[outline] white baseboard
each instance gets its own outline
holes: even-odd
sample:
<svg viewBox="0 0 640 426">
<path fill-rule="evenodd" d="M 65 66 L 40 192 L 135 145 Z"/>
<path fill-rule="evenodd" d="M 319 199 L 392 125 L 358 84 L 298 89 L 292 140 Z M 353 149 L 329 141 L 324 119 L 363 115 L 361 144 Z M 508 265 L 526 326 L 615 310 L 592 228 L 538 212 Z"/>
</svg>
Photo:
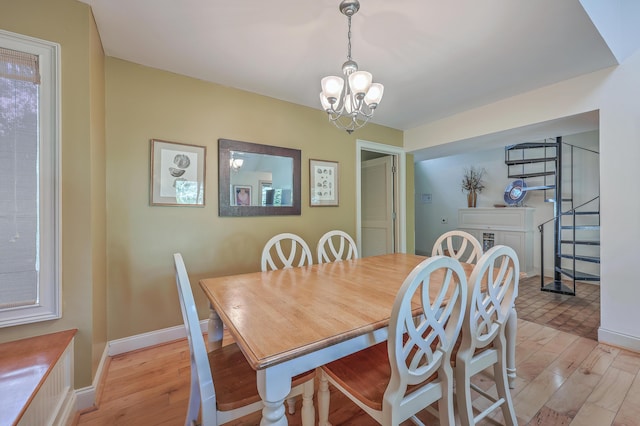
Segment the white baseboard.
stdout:
<svg viewBox="0 0 640 426">
<path fill-rule="evenodd" d="M 108 356 L 108 343 L 104 350 L 97 368 L 96 373 L 90 386 L 75 390 L 76 411 L 86 410 L 96 405 L 96 396 L 97 390 L 102 382 L 105 371 L 105 367 Z"/>
<path fill-rule="evenodd" d="M 86 387 L 75 390 L 76 408 L 77 411 L 82 411 L 94 407 L 96 402 L 96 389 L 98 388 L 92 385 Z"/>
<path fill-rule="evenodd" d="M 184 325 L 181 325 L 172 327 L 145 333 L 111 341 L 107 343 L 109 357 L 132 351 L 165 343 L 184 338 L 186 338 L 186 330 Z M 201 320 L 200 325 L 203 333 L 207 331 L 207 320 Z"/>
<path fill-rule="evenodd" d="M 62 404 L 57 417 L 54 423 L 55 425 L 64 426 L 71 426 L 73 423 L 77 409 L 77 403 L 76 394 L 74 390 L 70 390 Z"/>
<path fill-rule="evenodd" d="M 601 327 L 598 330 L 598 340 L 599 342 L 626 349 L 635 352 L 640 352 L 640 338 L 620 333 L 605 329 Z"/>
<path fill-rule="evenodd" d="M 152 346 L 177 340 L 182 338 L 186 338 L 186 331 L 185 326 L 181 325 L 132 336 L 107 342 L 92 383 L 90 386 L 75 390 L 73 398 L 76 411 L 85 410 L 96 406 L 96 398 L 97 390 L 102 382 L 103 376 L 106 372 L 106 362 L 109 357 Z M 200 322 L 202 333 L 207 331 L 208 320 L 204 320 Z"/>
</svg>

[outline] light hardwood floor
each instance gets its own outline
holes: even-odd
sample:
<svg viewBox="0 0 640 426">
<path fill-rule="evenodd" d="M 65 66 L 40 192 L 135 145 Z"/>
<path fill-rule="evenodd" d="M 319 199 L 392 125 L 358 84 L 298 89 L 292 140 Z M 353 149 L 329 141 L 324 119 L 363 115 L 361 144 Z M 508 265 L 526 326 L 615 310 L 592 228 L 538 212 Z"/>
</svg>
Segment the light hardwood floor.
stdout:
<svg viewBox="0 0 640 426">
<path fill-rule="evenodd" d="M 640 354 L 600 344 L 593 340 L 523 320 L 519 320 L 517 340 L 517 383 L 512 392 L 515 408 L 520 425 L 570 425 L 575 426 L 640 425 Z M 183 425 L 189 388 L 189 357 L 186 339 L 167 344 L 114 357 L 110 361 L 99 401 L 99 409 L 76 416 L 76 425 Z M 343 425 L 369 426 L 377 424 L 342 395 L 332 390 L 330 420 L 334 426 Z M 258 412 L 230 425 L 258 425 L 260 417 Z M 480 374 L 477 383 L 487 389 L 492 389 L 490 374 Z M 291 426 L 301 426 L 299 400 L 297 414 L 287 417 Z M 482 425 L 502 424 L 502 416 L 498 413 L 492 418 L 483 420 Z M 435 419 L 426 412 L 421 418 L 431 424 Z M 476 400 L 480 407 L 483 401 Z"/>
</svg>

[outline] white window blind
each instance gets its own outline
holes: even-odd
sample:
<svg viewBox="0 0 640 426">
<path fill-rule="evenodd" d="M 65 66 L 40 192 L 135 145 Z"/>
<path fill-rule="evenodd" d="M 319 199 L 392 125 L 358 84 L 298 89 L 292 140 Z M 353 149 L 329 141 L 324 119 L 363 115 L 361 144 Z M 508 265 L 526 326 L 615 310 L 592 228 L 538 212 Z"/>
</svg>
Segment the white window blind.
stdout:
<svg viewBox="0 0 640 426">
<path fill-rule="evenodd" d="M 0 183 L 0 273 L 0 326 L 14 325 L 59 317 L 58 217 L 57 160 L 58 131 L 57 108 L 58 96 L 57 45 L 0 31 Z"/>
<path fill-rule="evenodd" d="M 37 56 L 2 48 L 0 52 L 0 181 L 0 254 L 0 309 L 12 307 L 33 305 L 38 302 L 38 216 L 37 205 L 38 187 L 37 183 L 38 169 L 38 117 Z"/>
</svg>

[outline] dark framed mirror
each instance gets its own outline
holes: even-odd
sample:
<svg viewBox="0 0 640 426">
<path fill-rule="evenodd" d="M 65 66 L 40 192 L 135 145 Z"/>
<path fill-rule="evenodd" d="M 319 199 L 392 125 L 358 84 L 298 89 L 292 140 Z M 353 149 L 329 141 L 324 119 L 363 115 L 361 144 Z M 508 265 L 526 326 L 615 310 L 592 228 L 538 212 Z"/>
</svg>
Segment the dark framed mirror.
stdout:
<svg viewBox="0 0 640 426">
<path fill-rule="evenodd" d="M 250 216 L 301 215 L 301 151 L 293 149 L 225 139 L 218 139 L 219 175 L 219 216 L 231 216 L 235 217 Z"/>
</svg>

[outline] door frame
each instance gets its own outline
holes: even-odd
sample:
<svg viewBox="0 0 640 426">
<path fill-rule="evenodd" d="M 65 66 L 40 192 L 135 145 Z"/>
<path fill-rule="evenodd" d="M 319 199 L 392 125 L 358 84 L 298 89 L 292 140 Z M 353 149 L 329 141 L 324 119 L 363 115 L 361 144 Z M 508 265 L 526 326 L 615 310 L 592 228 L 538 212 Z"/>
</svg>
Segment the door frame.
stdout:
<svg viewBox="0 0 640 426">
<path fill-rule="evenodd" d="M 397 169 L 394 178 L 394 184 L 398 189 L 398 193 L 395 202 L 395 208 L 398 233 L 396 237 L 395 251 L 401 253 L 406 253 L 406 153 L 402 147 L 392 146 L 364 140 L 357 139 L 356 144 L 356 242 L 359 252 L 362 253 L 362 221 L 361 217 L 362 213 L 361 174 L 361 167 L 362 151 L 368 151 L 377 152 L 393 156 Z"/>
</svg>

